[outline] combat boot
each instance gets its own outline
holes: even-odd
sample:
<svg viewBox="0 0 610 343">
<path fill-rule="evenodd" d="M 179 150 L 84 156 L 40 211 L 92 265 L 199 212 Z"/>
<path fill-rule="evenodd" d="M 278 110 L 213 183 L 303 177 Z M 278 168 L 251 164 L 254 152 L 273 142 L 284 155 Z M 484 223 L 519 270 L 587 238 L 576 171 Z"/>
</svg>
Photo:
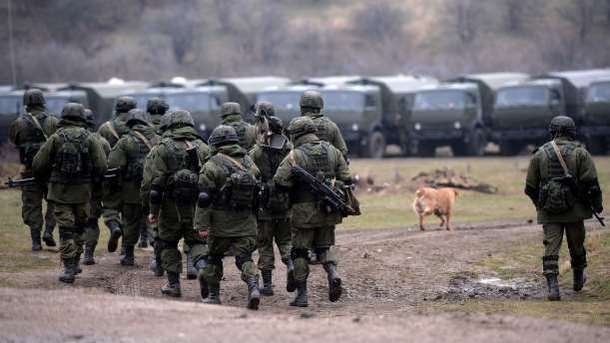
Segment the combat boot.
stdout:
<svg viewBox="0 0 610 343">
<path fill-rule="evenodd" d="M 74 267 L 73 263 L 74 259 L 62 259 L 63 264 L 64 266 L 64 270 L 63 274 L 59 276 L 59 280 L 60 282 L 69 283 L 74 283 L 75 279 L 75 274 Z"/>
<path fill-rule="evenodd" d="M 135 246 L 125 246 L 125 253 L 121 259 L 120 260 L 120 264 L 124 266 L 132 266 L 135 264 L 134 247 Z"/>
<path fill-rule="evenodd" d="M 246 278 L 246 282 L 248 289 L 248 293 L 247 302 L 248 300 L 247 308 L 251 310 L 258 310 L 259 305 L 260 301 L 260 294 L 258 286 L 258 276 L 250 276 Z"/>
<path fill-rule="evenodd" d="M 56 242 L 53 237 L 54 226 L 49 225 L 45 225 L 45 230 L 42 238 L 45 243 L 48 247 L 54 247 L 56 246 Z"/>
<path fill-rule="evenodd" d="M 296 290 L 297 286 L 294 275 L 294 264 L 292 260 L 290 260 L 292 259 L 288 260 L 286 264 L 287 270 L 287 277 L 286 288 L 287 292 L 293 292 Z"/>
<path fill-rule="evenodd" d="M 204 269 L 207 265 L 207 261 L 205 259 L 201 259 L 196 263 L 195 267 L 197 271 L 197 276 L 200 286 L 200 294 L 202 301 L 207 298 L 209 294 L 209 290 L 208 285 L 206 279 L 205 281 Z"/>
<path fill-rule="evenodd" d="M 301 307 L 307 307 L 308 305 L 307 287 L 307 283 L 305 282 L 301 282 L 297 283 L 297 289 L 296 287 L 297 294 L 293 301 L 289 304 L 290 306 Z"/>
<path fill-rule="evenodd" d="M 110 235 L 107 248 L 109 252 L 114 252 L 117 250 L 118 246 L 118 241 L 122 234 L 121 228 L 119 224 L 115 221 L 108 221 L 106 224 L 110 232 Z"/>
<path fill-rule="evenodd" d="M 164 274 L 164 270 L 162 269 L 160 261 L 158 261 L 158 259 L 154 257 L 151 259 L 149 267 L 152 272 L 153 270 L 154 275 L 158 277 L 162 277 Z"/>
<path fill-rule="evenodd" d="M 30 228 L 31 237 L 32 243 L 32 251 L 38 251 L 42 250 L 41 239 L 40 233 L 41 235 L 40 229 L 34 228 Z"/>
<path fill-rule="evenodd" d="M 93 265 L 95 264 L 94 255 L 96 244 L 87 244 L 86 246 L 85 244 L 83 263 L 85 265 Z"/>
<path fill-rule="evenodd" d="M 203 303 L 208 304 L 219 305 L 221 304 L 220 295 L 220 290 L 219 286 L 214 286 L 210 285 L 209 288 L 209 292 L 208 296 L 203 302 Z"/>
<path fill-rule="evenodd" d="M 337 267 L 335 263 L 325 263 L 323 266 L 327 274 L 329 290 L 329 299 L 331 302 L 335 302 L 339 300 L 342 294 L 342 282 L 341 278 L 337 275 Z"/>
<path fill-rule="evenodd" d="M 169 272 L 169 270 L 167 273 L 168 283 L 164 286 L 161 289 L 162 294 L 167 296 L 174 297 L 181 297 L 181 289 L 179 277 L 180 279 L 180 277 L 178 273 Z"/>
<path fill-rule="evenodd" d="M 190 250 L 186 255 L 186 266 L 187 278 L 188 280 L 192 280 L 197 279 L 198 274 L 193 264 L 191 251 L 190 253 Z"/>
<path fill-rule="evenodd" d="M 272 270 L 265 270 L 261 271 L 263 282 L 263 286 L 260 290 L 261 295 L 270 296 L 274 295 L 273 289 L 272 278 Z"/>
<path fill-rule="evenodd" d="M 548 300 L 553 301 L 557 301 L 561 300 L 557 274 L 551 273 L 553 274 L 547 274 L 546 276 L 548 288 Z"/>
<path fill-rule="evenodd" d="M 145 225 L 142 231 L 141 229 L 140 236 L 138 246 L 140 248 L 147 248 L 148 246 L 148 238 L 147 229 Z"/>
<path fill-rule="evenodd" d="M 581 291 L 585 284 L 587 280 L 587 279 L 584 268 L 576 268 L 574 269 L 573 270 L 573 289 L 578 292 Z"/>
<path fill-rule="evenodd" d="M 75 274 L 81 274 L 83 270 L 82 269 L 80 265 L 80 255 L 76 256 L 78 257 L 73 258 L 73 265 Z"/>
</svg>

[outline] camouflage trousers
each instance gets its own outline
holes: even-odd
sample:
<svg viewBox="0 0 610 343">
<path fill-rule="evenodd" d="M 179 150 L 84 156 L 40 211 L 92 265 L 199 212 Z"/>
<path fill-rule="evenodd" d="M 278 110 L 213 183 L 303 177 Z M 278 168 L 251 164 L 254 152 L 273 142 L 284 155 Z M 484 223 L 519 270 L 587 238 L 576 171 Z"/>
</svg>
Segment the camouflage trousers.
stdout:
<svg viewBox="0 0 610 343">
<path fill-rule="evenodd" d="M 583 221 L 569 223 L 551 223 L 543 225 L 545 250 L 543 260 L 543 272 L 545 275 L 550 274 L 559 274 L 559 255 L 562 244 L 564 232 L 566 236 L 571 260 L 571 265 L 573 269 L 583 269 L 587 266 L 586 253 L 584 245 L 586 233 Z"/>
<path fill-rule="evenodd" d="M 93 191 L 90 203 L 90 211 L 88 221 L 85 230 L 84 237 L 85 245 L 89 246 L 93 246 L 97 245 L 100 235 L 100 231 L 98 221 L 102 214 L 102 205 L 101 196 L 99 192 Z"/>
<path fill-rule="evenodd" d="M 313 251 L 316 255 L 318 260 L 321 264 L 325 264 L 330 263 L 337 264 L 337 260 L 333 249 L 329 249 L 335 244 L 335 226 L 326 226 L 317 228 L 300 228 L 292 230 L 292 243 L 293 247 L 291 252 L 291 256 L 294 262 L 294 268 L 295 280 L 298 282 L 306 282 L 309 275 L 309 251 Z"/>
<path fill-rule="evenodd" d="M 204 243 L 198 236 L 196 232 L 193 228 L 193 220 L 194 208 L 190 209 L 181 209 L 179 213 L 177 207 L 173 201 L 166 201 L 162 204 L 160 212 L 157 231 L 158 237 L 155 243 L 155 248 L 158 249 L 162 263 L 162 268 L 168 272 L 181 273 L 182 269 L 182 256 L 178 248 L 178 242 L 183 238 L 185 244 L 191 247 Z"/>
<path fill-rule="evenodd" d="M 145 225 L 144 219 L 144 215 L 141 204 L 130 204 L 124 203 L 122 207 L 123 232 L 122 245 L 125 246 L 134 246 L 138 241 L 140 235 L 140 231 L 143 225 Z"/>
<path fill-rule="evenodd" d="M 65 204 L 55 203 L 55 208 L 54 213 L 59 228 L 60 244 L 60 254 L 62 259 L 78 258 L 83 252 L 83 247 L 84 241 L 83 237 L 84 231 L 89 215 L 89 203 L 81 204 Z"/>
<path fill-rule="evenodd" d="M 275 267 L 275 260 L 273 243 L 275 242 L 279 250 L 282 262 L 286 264 L 290 258 L 291 246 L 291 224 L 289 218 L 282 218 L 262 221 L 258 221 L 257 246 L 259 255 L 258 264 L 258 268 L 261 270 L 273 270 Z"/>
<path fill-rule="evenodd" d="M 53 212 L 54 212 L 53 203 L 47 202 L 46 212 L 43 219 L 43 202 L 46 192 L 46 188 L 36 184 L 22 187 L 21 191 L 22 205 L 22 218 L 24 222 L 30 229 L 41 230 L 45 224 L 49 226 L 54 227 L 56 224 L 55 218 Z"/>
<path fill-rule="evenodd" d="M 250 277 L 257 277 L 257 270 L 252 258 L 252 254 L 256 248 L 256 237 L 252 236 L 238 237 L 220 237 L 208 236 L 208 244 L 209 254 L 207 259 L 208 263 L 203 272 L 207 283 L 213 287 L 218 287 L 223 276 L 223 257 L 233 246 L 235 253 L 235 263 L 237 267 L 241 272 L 241 278 L 245 281 Z"/>
</svg>

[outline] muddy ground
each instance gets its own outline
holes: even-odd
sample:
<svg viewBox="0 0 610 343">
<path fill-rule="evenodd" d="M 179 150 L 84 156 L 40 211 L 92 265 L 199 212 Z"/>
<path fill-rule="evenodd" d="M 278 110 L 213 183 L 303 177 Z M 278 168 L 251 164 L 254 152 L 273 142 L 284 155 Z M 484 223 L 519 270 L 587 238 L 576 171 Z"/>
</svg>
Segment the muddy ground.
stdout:
<svg viewBox="0 0 610 343">
<path fill-rule="evenodd" d="M 138 250 L 136 267 L 119 266 L 119 255 L 106 253 L 97 258 L 98 264 L 84 267 L 84 271 L 73 286 L 60 285 L 56 280 L 60 269 L 15 274 L 1 273 L 0 277 L 21 288 L 50 290 L 28 290 L 0 289 L 0 336 L 6 340 L 45 341 L 49 338 L 59 341 L 70 339 L 81 341 L 102 340 L 114 341 L 118 336 L 127 341 L 143 338 L 147 340 L 167 340 L 173 337 L 190 341 L 206 335 L 213 341 L 236 341 L 242 337 L 254 341 L 296 341 L 298 333 L 313 330 L 307 340 L 327 336 L 355 341 L 397 341 L 407 337 L 423 342 L 449 339 L 456 342 L 514 341 L 529 337 L 539 342 L 606 341 L 610 329 L 522 318 L 430 314 L 429 307 L 447 303 L 460 303 L 467 299 L 540 299 L 544 297 L 542 281 L 536 271 L 517 280 L 497 280 L 494 271 L 485 269 L 478 261 L 521 245 L 541 240 L 541 230 L 538 226 L 513 223 L 490 223 L 471 226 L 463 226 L 452 232 L 437 230 L 422 232 L 413 229 L 371 230 L 347 230 L 338 232 L 337 249 L 345 290 L 343 298 L 338 303 L 330 303 L 327 298 L 325 274 L 320 266 L 313 266 L 310 287 L 310 307 L 304 310 L 287 306 L 292 296 L 284 291 L 285 269 L 280 265 L 274 274 L 276 295 L 263 298 L 259 313 L 244 310 L 246 291 L 231 257 L 225 258 L 225 279 L 222 284 L 222 307 L 211 307 L 199 303 L 197 281 L 183 280 L 183 297 L 178 300 L 162 299 L 159 290 L 166 280 L 154 277 L 148 269 L 150 250 Z M 564 300 L 574 294 L 565 289 Z M 223 329 L 229 329 L 230 336 L 223 336 Z M 205 332 L 209 324 L 213 332 Z M 37 323 L 32 331 L 32 320 Z"/>
</svg>

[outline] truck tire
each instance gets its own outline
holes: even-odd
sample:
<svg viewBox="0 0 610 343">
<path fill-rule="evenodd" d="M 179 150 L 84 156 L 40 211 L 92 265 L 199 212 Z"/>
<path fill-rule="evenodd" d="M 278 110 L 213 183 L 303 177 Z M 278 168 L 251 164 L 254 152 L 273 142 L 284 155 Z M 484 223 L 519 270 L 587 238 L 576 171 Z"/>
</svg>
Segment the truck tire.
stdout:
<svg viewBox="0 0 610 343">
<path fill-rule="evenodd" d="M 470 133 L 469 142 L 467 143 L 461 142 L 451 146 L 455 157 L 456 156 L 483 156 L 487 145 L 487 142 L 483 134 L 480 130 L 476 130 Z"/>
<path fill-rule="evenodd" d="M 425 142 L 419 142 L 417 146 L 417 155 L 420 157 L 434 157 L 436 153 L 436 146 Z"/>
<path fill-rule="evenodd" d="M 500 149 L 500 154 L 503 156 L 514 156 L 519 154 L 523 148 L 522 145 L 516 142 L 512 141 L 503 141 L 499 143 Z"/>
<path fill-rule="evenodd" d="M 384 135 L 380 131 L 376 131 L 371 133 L 369 137 L 367 157 L 379 159 L 385 155 L 386 147 L 386 143 Z"/>
</svg>

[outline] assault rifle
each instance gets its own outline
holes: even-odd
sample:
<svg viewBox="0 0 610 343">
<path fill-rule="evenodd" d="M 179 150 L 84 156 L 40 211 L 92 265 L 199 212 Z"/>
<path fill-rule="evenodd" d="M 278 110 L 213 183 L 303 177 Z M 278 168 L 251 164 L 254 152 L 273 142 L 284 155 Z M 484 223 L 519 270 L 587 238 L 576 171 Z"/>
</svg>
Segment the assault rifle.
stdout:
<svg viewBox="0 0 610 343">
<path fill-rule="evenodd" d="M 292 167 L 293 174 L 303 181 L 311 190 L 312 194 L 321 199 L 331 212 L 335 211 L 340 213 L 345 216 L 350 215 L 356 215 L 357 213 L 346 201 L 345 196 L 326 183 L 318 179 L 301 167 L 297 165 Z"/>
<path fill-rule="evenodd" d="M 26 186 L 34 185 L 37 183 L 35 178 L 34 177 L 31 177 L 27 178 L 14 180 L 10 178 L 9 179 L 5 184 L 7 187 L 12 188 L 18 188 Z"/>
<path fill-rule="evenodd" d="M 594 216 L 598 221 L 602 227 L 604 227 L 606 226 L 604 220 L 606 219 L 600 215 L 601 214 L 596 213 L 592 206 L 591 208 L 592 212 Z"/>
</svg>

